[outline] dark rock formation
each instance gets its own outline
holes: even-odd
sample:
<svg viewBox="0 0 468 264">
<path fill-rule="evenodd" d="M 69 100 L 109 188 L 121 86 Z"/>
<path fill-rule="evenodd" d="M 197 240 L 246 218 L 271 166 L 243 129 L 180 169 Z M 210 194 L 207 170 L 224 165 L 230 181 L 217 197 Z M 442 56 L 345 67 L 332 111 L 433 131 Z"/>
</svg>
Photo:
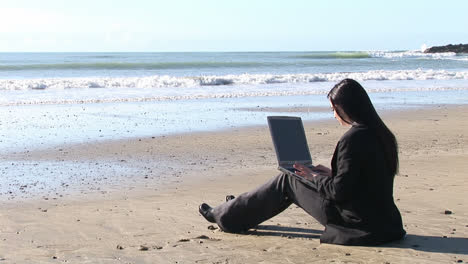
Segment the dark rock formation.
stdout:
<svg viewBox="0 0 468 264">
<path fill-rule="evenodd" d="M 437 46 L 431 47 L 425 50 L 424 53 L 438 53 L 447 52 L 464 53 L 468 53 L 468 44 L 462 44 L 456 45 L 448 44 L 450 45 L 441 46 Z"/>
</svg>

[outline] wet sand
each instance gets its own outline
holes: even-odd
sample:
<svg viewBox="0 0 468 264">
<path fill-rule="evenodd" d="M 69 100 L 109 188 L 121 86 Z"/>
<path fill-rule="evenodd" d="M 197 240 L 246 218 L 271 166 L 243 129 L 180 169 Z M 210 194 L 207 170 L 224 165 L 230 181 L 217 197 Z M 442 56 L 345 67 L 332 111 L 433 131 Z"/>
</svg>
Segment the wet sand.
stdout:
<svg viewBox="0 0 468 264">
<path fill-rule="evenodd" d="M 226 194 L 238 194 L 251 189 L 277 174 L 275 156 L 267 127 L 238 128 L 224 131 L 87 143 L 8 153 L 8 161 L 2 162 L 2 173 L 12 178 L 10 186 L 2 186 L 0 220 L 0 262 L 9 263 L 261 263 L 463 263 L 468 262 L 468 207 L 466 203 L 468 161 L 468 106 L 439 106 L 423 109 L 383 113 L 383 118 L 396 135 L 400 145 L 400 173 L 395 180 L 395 200 L 400 209 L 408 236 L 403 241 L 378 247 L 349 247 L 320 244 L 318 238 L 324 228 L 295 205 L 246 234 L 229 234 L 220 231 L 202 218 L 197 209 L 201 201 L 214 205 L 222 202 Z M 346 130 L 333 120 L 307 123 L 306 131 L 314 162 L 328 165 L 336 142 Z M 16 183 L 12 169 L 19 173 L 40 175 L 49 181 L 24 180 Z"/>
</svg>

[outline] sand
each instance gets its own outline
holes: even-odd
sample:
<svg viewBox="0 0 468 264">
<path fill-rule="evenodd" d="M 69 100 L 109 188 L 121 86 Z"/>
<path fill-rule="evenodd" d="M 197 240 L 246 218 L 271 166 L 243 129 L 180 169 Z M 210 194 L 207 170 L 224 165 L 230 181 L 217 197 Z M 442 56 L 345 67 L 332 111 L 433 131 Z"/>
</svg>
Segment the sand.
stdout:
<svg viewBox="0 0 468 264">
<path fill-rule="evenodd" d="M 468 263 L 468 207 L 466 203 L 468 184 L 465 179 L 468 168 L 468 106 L 438 106 L 425 109 L 385 112 L 383 118 L 396 135 L 400 145 L 400 173 L 395 180 L 395 200 L 402 214 L 407 236 L 405 240 L 377 247 L 351 247 L 321 244 L 318 238 L 324 228 L 295 205 L 246 234 L 231 234 L 223 232 L 203 219 L 198 212 L 198 206 L 202 201 L 214 205 L 222 202 L 227 194 L 238 194 L 251 189 L 277 174 L 275 157 L 267 127 L 240 128 L 224 131 L 98 142 L 8 153 L 9 160 L 14 160 L 14 164 L 0 168 L 4 171 L 13 169 L 42 176 L 50 175 L 48 182 L 16 183 L 2 187 L 5 192 L 1 194 L 0 223 L 0 263 L 337 263 Z M 333 120 L 307 123 L 306 130 L 314 162 L 328 165 L 336 142 L 346 130 Z"/>
</svg>

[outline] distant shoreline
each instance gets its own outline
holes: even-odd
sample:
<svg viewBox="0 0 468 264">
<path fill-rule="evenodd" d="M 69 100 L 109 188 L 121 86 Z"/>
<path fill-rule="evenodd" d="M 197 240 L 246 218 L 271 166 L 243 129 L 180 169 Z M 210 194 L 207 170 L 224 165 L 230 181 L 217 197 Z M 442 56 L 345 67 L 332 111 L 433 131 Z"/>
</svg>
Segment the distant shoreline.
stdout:
<svg viewBox="0 0 468 264">
<path fill-rule="evenodd" d="M 449 45 L 439 46 L 434 46 L 424 50 L 424 53 L 438 53 L 453 52 L 458 54 L 459 53 L 468 53 L 468 44 L 457 44 L 459 45 L 447 44 Z"/>
</svg>

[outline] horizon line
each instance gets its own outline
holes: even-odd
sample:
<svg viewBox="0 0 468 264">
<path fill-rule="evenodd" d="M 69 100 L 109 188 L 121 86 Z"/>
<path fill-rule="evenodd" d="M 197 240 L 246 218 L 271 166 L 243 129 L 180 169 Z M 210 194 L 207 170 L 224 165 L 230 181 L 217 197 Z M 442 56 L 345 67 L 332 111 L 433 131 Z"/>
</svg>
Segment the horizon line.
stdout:
<svg viewBox="0 0 468 264">
<path fill-rule="evenodd" d="M 0 53 L 260 53 L 295 52 L 357 52 L 380 51 L 418 51 L 418 49 L 393 49 L 395 50 L 387 49 L 367 49 L 357 50 L 342 49 L 338 50 L 222 50 L 218 51 L 202 50 L 195 50 L 165 51 L 121 51 L 123 50 L 115 51 L 0 51 Z"/>
</svg>

